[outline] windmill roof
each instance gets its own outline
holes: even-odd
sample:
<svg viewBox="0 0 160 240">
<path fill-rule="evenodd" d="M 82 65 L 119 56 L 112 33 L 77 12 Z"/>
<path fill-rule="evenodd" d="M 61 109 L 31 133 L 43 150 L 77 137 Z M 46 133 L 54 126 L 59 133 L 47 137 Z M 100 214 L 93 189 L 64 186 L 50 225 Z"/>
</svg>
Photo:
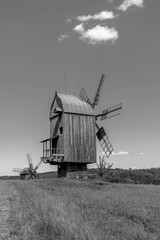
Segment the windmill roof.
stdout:
<svg viewBox="0 0 160 240">
<path fill-rule="evenodd" d="M 71 94 L 61 93 L 57 93 L 57 94 L 60 99 L 62 103 L 63 111 L 66 112 L 81 114 L 88 115 L 94 115 L 94 112 L 90 105 L 85 102 L 81 100 L 76 96 Z"/>
<path fill-rule="evenodd" d="M 91 106 L 87 103 L 83 101 L 76 96 L 72 94 L 68 94 L 64 93 L 56 92 L 56 96 L 60 99 L 61 104 L 60 104 L 62 108 L 63 112 L 70 113 L 80 114 L 87 115 L 94 115 L 94 112 Z"/>
</svg>

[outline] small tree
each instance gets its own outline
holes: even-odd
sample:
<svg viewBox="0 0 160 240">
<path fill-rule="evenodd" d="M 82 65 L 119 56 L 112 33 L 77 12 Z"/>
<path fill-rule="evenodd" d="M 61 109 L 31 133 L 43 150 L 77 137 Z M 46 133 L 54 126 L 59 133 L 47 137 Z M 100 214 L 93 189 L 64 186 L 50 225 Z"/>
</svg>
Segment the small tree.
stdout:
<svg viewBox="0 0 160 240">
<path fill-rule="evenodd" d="M 103 156 L 99 156 L 99 163 L 95 163 L 97 164 L 97 167 L 99 171 L 98 170 L 99 177 L 103 177 L 104 173 L 105 173 L 113 166 L 113 162 L 112 164 L 106 162 L 106 159 L 104 155 Z"/>
</svg>

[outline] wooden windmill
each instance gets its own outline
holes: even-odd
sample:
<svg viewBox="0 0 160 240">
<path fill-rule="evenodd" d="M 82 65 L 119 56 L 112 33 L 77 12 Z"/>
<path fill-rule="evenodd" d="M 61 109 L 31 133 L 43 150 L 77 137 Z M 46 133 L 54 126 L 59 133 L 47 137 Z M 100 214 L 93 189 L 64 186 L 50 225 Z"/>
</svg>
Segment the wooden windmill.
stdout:
<svg viewBox="0 0 160 240">
<path fill-rule="evenodd" d="M 97 120 L 100 116 L 101 120 L 115 116 L 119 114 L 122 107 L 122 104 L 117 105 L 112 107 L 105 110 L 101 113 L 96 115 L 94 111 L 96 104 L 97 106 L 104 79 L 104 75 L 102 75 L 97 91 L 94 98 L 93 102 L 90 101 L 83 87 L 80 93 L 80 99 L 76 96 L 71 94 L 61 93 L 55 92 L 55 96 L 50 109 L 50 138 L 40 141 L 43 145 L 43 155 L 41 159 L 45 163 L 58 166 L 58 176 L 66 176 L 68 171 L 85 170 L 87 169 L 87 164 L 91 164 L 96 162 L 96 135 L 107 157 L 113 152 L 113 148 L 105 131 L 103 127 L 98 127 Z"/>
<path fill-rule="evenodd" d="M 22 169 L 20 168 L 14 168 L 13 170 L 14 172 L 18 172 L 20 175 L 21 180 L 27 179 L 31 179 L 36 178 L 36 172 L 38 168 L 39 168 L 43 161 L 42 162 L 42 158 L 41 161 L 35 166 L 37 167 L 33 167 L 33 164 L 32 159 L 30 154 L 28 152 L 27 157 L 27 158 L 29 166 L 27 169 L 27 167 Z"/>
</svg>

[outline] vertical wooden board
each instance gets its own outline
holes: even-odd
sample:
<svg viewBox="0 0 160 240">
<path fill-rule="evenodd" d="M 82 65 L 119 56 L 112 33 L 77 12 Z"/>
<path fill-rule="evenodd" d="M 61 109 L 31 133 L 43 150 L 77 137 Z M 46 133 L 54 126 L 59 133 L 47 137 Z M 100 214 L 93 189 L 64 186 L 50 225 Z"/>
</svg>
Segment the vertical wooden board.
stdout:
<svg viewBox="0 0 160 240">
<path fill-rule="evenodd" d="M 91 131 L 91 146 L 90 153 L 91 157 L 90 161 L 93 161 L 94 153 L 94 147 L 95 149 L 94 142 L 94 135 L 93 122 L 91 117 L 90 121 Z"/>
<path fill-rule="evenodd" d="M 89 141 L 89 131 L 88 120 L 88 116 L 85 116 L 84 126 L 85 130 L 85 146 L 86 144 L 85 151 L 85 161 L 88 161 L 88 155 Z"/>
<path fill-rule="evenodd" d="M 65 117 L 65 138 L 64 140 L 65 144 L 64 142 L 65 146 L 65 161 L 71 161 L 72 159 L 72 154 L 71 150 L 72 146 L 72 141 L 71 137 L 72 133 L 71 134 L 72 127 L 71 114 L 67 114 L 66 112 Z"/>
<path fill-rule="evenodd" d="M 92 119 L 94 118 L 90 117 L 89 122 L 90 120 L 90 162 L 94 161 L 93 160 L 93 156 L 94 146 L 94 134 L 93 123 Z"/>
<path fill-rule="evenodd" d="M 59 134 L 60 134 L 59 137 L 59 143 L 60 153 L 63 153 L 64 154 L 64 117 L 62 114 L 60 123 L 59 128 L 62 127 L 63 127 L 63 132 L 61 135 L 60 132 L 60 128 L 59 130 Z"/>
<path fill-rule="evenodd" d="M 81 128 L 80 122 L 81 120 L 81 115 L 77 115 L 77 123 L 78 131 L 77 140 L 77 144 L 79 151 L 78 160 L 77 158 L 78 162 L 82 162 L 83 158 L 82 147 L 82 143 Z"/>
<path fill-rule="evenodd" d="M 93 161 L 96 162 L 96 140 L 95 127 L 95 118 L 92 118 L 92 126 L 91 124 L 92 128 L 92 138 L 93 144 L 92 142 L 93 146 L 93 152 L 92 150 L 93 157 Z"/>
<path fill-rule="evenodd" d="M 80 136 L 79 129 L 78 116 L 76 115 L 74 115 L 74 122 L 73 120 L 74 124 L 74 146 L 75 152 L 74 150 L 75 154 L 75 159 L 74 157 L 73 161 L 78 162 L 80 161 L 80 140 L 79 142 Z"/>
<path fill-rule="evenodd" d="M 73 149 L 73 143 L 74 145 L 73 138 L 73 118 L 72 114 L 67 114 L 68 120 L 68 131 L 69 129 L 68 134 L 68 140 L 67 144 L 68 154 L 68 161 L 72 162 L 74 154 Z"/>
<path fill-rule="evenodd" d="M 57 117 L 53 118 L 52 118 L 50 122 L 50 136 L 51 138 L 54 134 L 56 124 L 57 120 Z"/>
<path fill-rule="evenodd" d="M 70 114 L 66 114 L 67 118 L 68 131 L 67 142 L 67 155 L 68 153 L 67 157 L 67 161 L 70 161 L 72 158 L 72 154 L 70 148 L 71 150 L 71 142 L 72 144 L 71 136 L 71 132 L 72 126 L 71 128 L 71 123 L 70 116 L 71 118 Z"/>
<path fill-rule="evenodd" d="M 64 161 L 67 161 L 68 155 L 68 146 L 67 148 L 68 134 L 69 130 L 68 129 L 69 125 L 68 127 L 68 121 L 67 114 L 63 114 L 64 118 Z"/>
<path fill-rule="evenodd" d="M 77 131 L 76 127 L 77 129 L 76 116 L 74 115 L 72 116 L 73 122 L 73 149 L 72 147 L 73 155 L 73 161 L 76 161 L 77 157 Z"/>
<path fill-rule="evenodd" d="M 79 151 L 79 152 L 78 159 L 77 157 L 78 162 L 83 162 L 83 128 L 81 118 L 82 120 L 82 115 L 77 115 L 77 126 L 78 130 L 77 137 L 77 147 Z"/>
<path fill-rule="evenodd" d="M 89 147 L 89 141 L 90 131 L 90 127 L 88 119 L 88 116 L 85 116 L 84 127 L 85 131 L 84 129 L 85 135 L 85 162 L 88 162 L 89 155 L 88 151 Z"/>
<path fill-rule="evenodd" d="M 74 161 L 74 130 L 73 126 L 74 122 L 73 124 L 74 118 L 74 114 L 70 114 L 70 125 L 69 123 L 70 127 L 70 134 L 69 132 L 70 138 L 70 146 L 69 144 L 71 159 L 70 160 L 71 162 Z"/>
<path fill-rule="evenodd" d="M 82 127 L 83 125 L 83 133 L 82 131 L 83 137 L 83 149 L 84 157 L 83 155 L 84 160 L 82 161 L 86 162 L 87 161 L 87 157 L 88 153 L 87 154 L 88 144 L 88 136 L 87 138 L 88 134 L 88 129 L 87 120 L 87 116 L 83 116 Z"/>
<path fill-rule="evenodd" d="M 79 161 L 82 162 L 84 161 L 84 132 L 83 123 L 82 119 L 83 121 L 83 116 L 81 115 L 78 116 L 79 131 L 79 139 L 78 140 L 80 148 L 79 147 L 80 153 L 80 157 Z"/>
<path fill-rule="evenodd" d="M 87 118 L 88 136 L 87 134 L 88 148 L 88 152 L 87 152 L 89 163 L 92 159 L 91 151 L 92 147 L 92 135 L 91 122 L 91 118 L 89 115 Z"/>
<path fill-rule="evenodd" d="M 80 115 L 82 116 L 79 116 L 79 121 L 80 135 L 80 148 L 81 162 L 84 162 L 84 158 L 85 146 L 85 140 L 84 133 L 85 135 L 84 130 L 84 126 L 83 122 L 84 116 Z"/>
<path fill-rule="evenodd" d="M 66 118 L 64 113 L 63 116 L 63 138 L 64 144 L 63 142 L 64 148 L 64 161 L 66 161 Z"/>
<path fill-rule="evenodd" d="M 92 146 L 91 145 L 91 127 L 90 116 L 87 116 L 87 122 L 86 120 L 87 124 L 87 141 L 88 145 L 87 152 L 87 161 L 90 162 L 91 160 L 91 151 L 90 150 Z"/>
<path fill-rule="evenodd" d="M 80 137 L 79 142 L 80 140 L 80 146 L 79 144 L 80 148 L 80 161 L 83 162 L 84 160 L 84 132 L 83 121 L 83 117 L 81 114 L 79 117 L 79 127 Z"/>
</svg>

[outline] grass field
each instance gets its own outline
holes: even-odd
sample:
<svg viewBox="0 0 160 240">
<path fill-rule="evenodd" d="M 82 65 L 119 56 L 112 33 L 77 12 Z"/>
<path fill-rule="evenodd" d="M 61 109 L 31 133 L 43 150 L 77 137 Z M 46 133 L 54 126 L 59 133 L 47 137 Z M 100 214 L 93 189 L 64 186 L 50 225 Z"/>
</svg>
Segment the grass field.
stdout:
<svg viewBox="0 0 160 240">
<path fill-rule="evenodd" d="M 12 239 L 35 240 L 109 240 L 160 240 L 160 187 L 149 185 L 136 185 L 110 184 L 100 185 L 94 182 L 85 180 L 69 179 L 54 179 L 40 179 L 33 181 L 11 181 L 11 184 L 15 187 L 16 191 L 11 202 L 12 204 Z"/>
</svg>

